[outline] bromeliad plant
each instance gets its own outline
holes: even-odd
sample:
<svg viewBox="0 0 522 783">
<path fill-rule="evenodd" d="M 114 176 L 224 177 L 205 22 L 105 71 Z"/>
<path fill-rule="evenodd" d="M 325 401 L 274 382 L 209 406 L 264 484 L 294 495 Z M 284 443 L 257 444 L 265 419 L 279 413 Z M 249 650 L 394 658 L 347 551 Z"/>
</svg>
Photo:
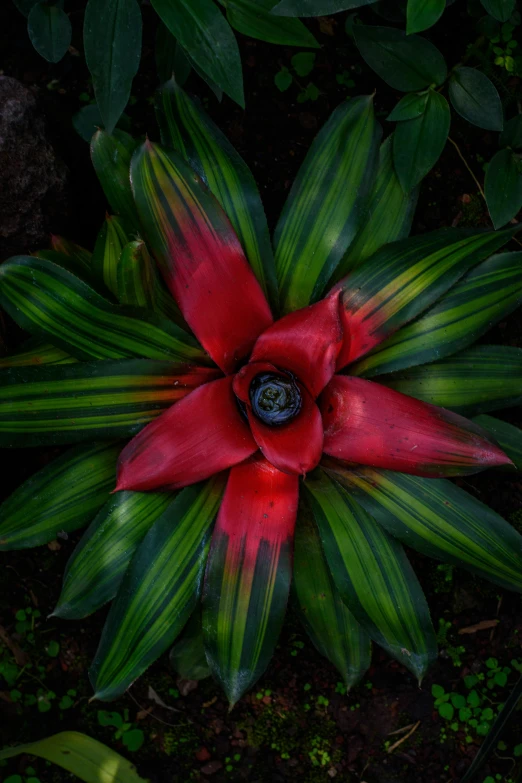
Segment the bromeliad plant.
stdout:
<svg viewBox="0 0 522 783">
<path fill-rule="evenodd" d="M 522 351 L 517 348 L 470 344 L 522 300 L 522 252 L 496 253 L 515 232 L 449 229 L 407 240 L 416 194 L 404 194 L 392 167 L 390 139 L 382 144 L 370 97 L 356 98 L 339 106 L 313 143 L 289 195 L 274 235 L 275 262 L 257 187 L 245 163 L 200 108 L 172 81 L 159 93 L 158 110 L 163 144 L 139 144 L 124 134 L 97 133 L 92 146 L 93 161 L 117 217 L 108 217 L 92 255 L 56 237 L 51 251 L 9 260 L 0 270 L 0 301 L 10 315 L 34 337 L 21 353 L 1 362 L 0 437 L 4 446 L 80 443 L 15 491 L 1 509 L 0 546 L 5 549 L 38 545 L 91 522 L 68 564 L 55 616 L 80 619 L 114 598 L 90 675 L 98 699 L 115 699 L 174 641 L 201 602 L 204 641 L 209 666 L 233 703 L 259 678 L 273 654 L 292 585 L 294 603 L 315 645 L 339 668 L 349 686 L 358 680 L 369 665 L 371 638 L 420 678 L 436 655 L 435 636 L 424 595 L 399 542 L 451 563 L 457 563 L 509 589 L 522 590 L 522 537 L 494 512 L 446 479 L 494 466 L 522 464 L 519 429 L 485 415 L 473 422 L 463 417 L 513 405 L 522 401 Z M 180 310 L 173 307 L 156 267 Z"/>
</svg>

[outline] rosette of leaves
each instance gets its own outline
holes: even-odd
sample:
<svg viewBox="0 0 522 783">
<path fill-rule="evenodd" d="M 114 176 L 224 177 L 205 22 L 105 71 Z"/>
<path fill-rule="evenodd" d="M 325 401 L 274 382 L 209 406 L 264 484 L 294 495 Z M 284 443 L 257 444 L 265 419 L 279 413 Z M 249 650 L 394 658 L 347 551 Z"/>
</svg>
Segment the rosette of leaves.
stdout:
<svg viewBox="0 0 522 783">
<path fill-rule="evenodd" d="M 486 414 L 522 401 L 522 349 L 472 343 L 522 300 L 521 253 L 501 250 L 516 230 L 448 229 L 408 239 L 417 193 L 404 193 L 392 165 L 392 138 L 383 143 L 370 96 L 341 103 L 315 139 L 298 173 L 271 240 L 256 184 L 247 166 L 207 115 L 172 81 L 159 92 L 157 106 L 163 144 L 138 144 L 121 132 L 99 132 L 92 141 L 92 159 L 113 211 L 101 230 L 92 257 L 76 245 L 54 237 L 52 250 L 10 260 L 0 268 L 0 302 L 15 321 L 33 336 L 21 352 L 0 362 L 0 442 L 5 447 L 68 444 L 71 448 L 15 491 L 0 510 L 0 548 L 13 549 L 44 544 L 61 533 L 87 527 L 69 562 L 55 616 L 78 620 L 113 600 L 90 674 L 97 698 L 115 699 L 173 643 L 195 611 L 209 668 L 233 704 L 263 673 L 275 648 L 289 595 L 315 646 L 337 666 L 348 686 L 359 680 L 369 665 L 372 639 L 420 679 L 436 655 L 435 636 L 424 594 L 402 547 L 402 542 L 438 559 L 463 566 L 508 589 L 522 590 L 522 537 L 498 515 L 449 480 L 492 466 L 521 467 L 520 430 Z"/>
</svg>

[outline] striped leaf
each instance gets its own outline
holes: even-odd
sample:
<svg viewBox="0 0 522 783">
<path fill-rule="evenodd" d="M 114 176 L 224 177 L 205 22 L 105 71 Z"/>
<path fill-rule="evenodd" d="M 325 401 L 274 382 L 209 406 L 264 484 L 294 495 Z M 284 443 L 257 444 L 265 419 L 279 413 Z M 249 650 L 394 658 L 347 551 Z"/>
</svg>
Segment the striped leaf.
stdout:
<svg viewBox="0 0 522 783">
<path fill-rule="evenodd" d="M 308 477 L 305 486 L 315 518 L 333 580 L 343 600 L 370 637 L 410 670 L 420 681 L 437 654 L 435 637 L 426 601 L 421 588 L 401 546 L 382 529 L 377 523 L 342 487 L 320 470 Z"/>
<path fill-rule="evenodd" d="M 418 188 L 406 194 L 401 186 L 394 169 L 392 155 L 392 144 L 393 134 L 383 142 L 380 148 L 377 175 L 371 193 L 369 204 L 360 228 L 336 270 L 331 282 L 335 282 L 357 267 L 385 244 L 408 237 L 410 231 L 419 192 Z"/>
<path fill-rule="evenodd" d="M 126 244 L 119 259 L 117 278 L 118 296 L 120 303 L 153 310 L 162 316 L 174 322 L 184 330 L 188 331 L 188 327 L 174 299 L 166 288 L 157 271 L 154 261 L 150 255 L 144 242 L 137 240 Z"/>
<path fill-rule="evenodd" d="M 273 254 L 264 210 L 256 183 L 247 165 L 218 127 L 212 121 L 197 102 L 191 99 L 173 79 L 159 90 L 156 103 L 157 116 L 163 144 L 177 150 L 206 183 L 225 211 L 243 247 L 245 253 L 265 293 L 273 305 L 277 305 L 277 287 Z"/>
<path fill-rule="evenodd" d="M 87 272 L 90 270 L 92 261 L 92 253 L 86 249 L 79 245 L 59 235 L 51 235 L 51 244 L 54 251 L 61 253 L 67 256 L 79 266 L 77 267 L 82 267 Z"/>
<path fill-rule="evenodd" d="M 298 502 L 298 477 L 280 472 L 264 459 L 254 459 L 232 467 L 214 532 L 205 579 L 203 602 L 203 625 L 207 660 L 214 676 L 222 686 L 232 707 L 266 669 L 275 648 L 285 613 L 291 578 L 292 540 Z"/>
<path fill-rule="evenodd" d="M 368 377 L 403 369 L 443 358 L 467 347 L 496 323 L 510 313 L 522 303 L 522 251 L 495 255 L 473 269 L 419 319 L 401 329 L 350 369 L 350 374 L 361 375 Z"/>
<path fill-rule="evenodd" d="M 399 373 L 379 378 L 380 383 L 408 395 L 442 407 L 448 408 L 466 416 L 474 415 L 522 404 L 522 349 L 508 346 L 495 346 L 479 345 L 446 359 L 431 364 L 414 367 Z"/>
<path fill-rule="evenodd" d="M 139 222 L 130 185 L 130 161 L 138 142 L 132 136 L 116 128 L 111 135 L 101 128 L 93 136 L 91 142 L 91 157 L 93 165 L 108 202 L 112 210 L 121 217 L 122 222 L 128 232 L 136 232 L 139 228 Z"/>
<path fill-rule="evenodd" d="M 277 277 L 279 282 L 281 309 L 287 312 L 303 307 L 320 297 L 350 244 L 363 224 L 375 179 L 381 129 L 374 117 L 372 97 L 360 97 L 341 104 L 333 113 L 314 141 L 297 175 L 276 228 L 274 238 Z"/>
<path fill-rule="evenodd" d="M 301 620 L 307 632 L 318 651 L 332 662 L 341 675 L 348 689 L 359 682 L 369 667 L 371 659 L 371 643 L 368 636 L 342 601 L 333 581 L 323 552 L 320 538 L 312 514 L 303 502 L 299 507 L 294 546 L 293 591 Z"/>
<path fill-rule="evenodd" d="M 150 359 L 178 361 L 205 362 L 206 358 L 194 339 L 175 325 L 156 315 L 112 304 L 72 274 L 49 262 L 31 257 L 15 257 L 0 266 L 0 302 L 18 325 L 31 333 L 51 342 L 80 360 L 141 357 Z"/>
<path fill-rule="evenodd" d="M 59 766 L 76 775 L 86 783 L 149 783 L 137 774 L 135 766 L 113 750 L 100 742 L 84 734 L 77 732 L 68 731 L 59 733 L 41 740 L 5 749 L 0 752 L 0 760 L 14 757 L 22 753 L 40 757 Z"/>
<path fill-rule="evenodd" d="M 10 368 L 0 374 L 0 446 L 20 446 L 52 445 L 118 437 L 129 437 L 135 434 L 148 422 L 198 386 L 217 377 L 219 373 L 209 368 L 182 368 L 170 363 L 141 360 L 121 360 L 109 362 L 77 363 L 63 366 L 53 366 Z"/>
<path fill-rule="evenodd" d="M 329 470 L 347 489 L 351 497 L 355 498 L 391 535 L 424 554 L 465 568 L 506 588 L 522 592 L 522 536 L 494 511 L 449 481 L 442 479 L 425 479 L 396 472 L 367 468 L 348 469 L 332 464 Z"/>
<path fill-rule="evenodd" d="M 137 240 L 127 243 L 122 251 L 117 269 L 117 282 L 116 289 L 120 304 L 125 304 L 148 309 L 154 309 L 155 291 L 155 272 L 152 260 L 143 241 Z"/>
<path fill-rule="evenodd" d="M 123 248 L 128 243 L 129 238 L 120 219 L 114 216 L 107 215 L 104 223 L 98 235 L 93 253 L 92 266 L 93 272 L 98 280 L 104 284 L 108 290 L 118 298 L 118 265 Z"/>
<path fill-rule="evenodd" d="M 518 470 L 522 470 L 522 430 L 518 427 L 503 421 L 487 415 L 479 415 L 473 419 L 477 424 L 493 435 L 496 441 L 507 455 L 512 461 Z"/>
<path fill-rule="evenodd" d="M 115 596 L 127 568 L 137 548 L 150 528 L 174 501 L 174 493 L 144 493 L 125 491 L 112 495 L 88 528 L 70 558 L 64 575 L 62 591 L 52 615 L 67 619 L 79 619 L 91 614 Z"/>
<path fill-rule="evenodd" d="M 116 461 L 121 448 L 116 444 L 95 444 L 73 448 L 38 472 L 18 488 L 0 507 L 0 550 L 20 549 L 44 544 L 56 538 L 61 531 L 70 532 L 86 525 L 106 501 L 115 485 Z"/>
<path fill-rule="evenodd" d="M 75 363 L 76 360 L 60 349 L 48 343 L 43 342 L 37 338 L 31 338 L 25 342 L 17 353 L 0 358 L 0 368 L 28 366 L 37 366 L 47 364 L 66 364 Z"/>
<path fill-rule="evenodd" d="M 341 367 L 365 355 L 404 325 L 422 313 L 445 293 L 469 270 L 504 245 L 517 229 L 495 232 L 471 229 L 445 229 L 392 243 L 384 247 L 347 275 L 338 285 L 342 292 L 341 316 L 346 332 L 351 336 L 339 354 L 337 367 Z"/>
<path fill-rule="evenodd" d="M 150 529 L 137 550 L 126 572 L 108 616 L 90 673 L 96 699 L 110 700 L 120 696 L 138 676 L 172 644 L 196 606 L 209 545 L 211 526 L 219 505 L 224 484 L 222 476 L 184 489 Z"/>
<path fill-rule="evenodd" d="M 31 253 L 31 256 L 49 261 L 67 270 L 95 288 L 100 282 L 96 279 L 91 267 L 87 267 L 76 258 L 58 250 L 52 249 L 41 249 Z M 107 290 L 102 284 L 100 292 L 106 294 Z"/>
</svg>

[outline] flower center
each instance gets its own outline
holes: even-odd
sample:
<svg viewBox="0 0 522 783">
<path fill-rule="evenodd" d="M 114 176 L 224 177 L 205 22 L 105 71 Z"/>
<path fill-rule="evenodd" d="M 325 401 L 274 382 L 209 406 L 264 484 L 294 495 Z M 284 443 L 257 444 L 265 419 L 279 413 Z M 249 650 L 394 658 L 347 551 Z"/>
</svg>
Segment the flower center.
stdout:
<svg viewBox="0 0 522 783">
<path fill-rule="evenodd" d="M 301 393 L 296 383 L 290 378 L 286 378 L 273 373 L 266 372 L 255 376 L 250 384 L 249 393 L 250 401 L 254 414 L 264 423 L 270 426 L 278 426 L 286 423 L 291 420 L 299 413 L 302 403 Z"/>
</svg>

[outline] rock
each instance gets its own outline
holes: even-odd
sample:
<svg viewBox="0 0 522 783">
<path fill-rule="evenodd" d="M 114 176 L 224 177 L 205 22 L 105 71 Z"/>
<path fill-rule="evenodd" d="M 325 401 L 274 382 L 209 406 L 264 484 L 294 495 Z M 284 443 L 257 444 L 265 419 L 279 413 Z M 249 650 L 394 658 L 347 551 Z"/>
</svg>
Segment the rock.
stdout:
<svg viewBox="0 0 522 783">
<path fill-rule="evenodd" d="M 28 89 L 15 79 L 7 76 L 0 76 L 0 262 L 15 254 L 31 252 L 41 246 L 47 246 L 54 216 L 64 216 L 68 211 L 66 187 L 67 167 L 57 157 L 46 136 L 45 122 L 35 97 Z"/>
</svg>

